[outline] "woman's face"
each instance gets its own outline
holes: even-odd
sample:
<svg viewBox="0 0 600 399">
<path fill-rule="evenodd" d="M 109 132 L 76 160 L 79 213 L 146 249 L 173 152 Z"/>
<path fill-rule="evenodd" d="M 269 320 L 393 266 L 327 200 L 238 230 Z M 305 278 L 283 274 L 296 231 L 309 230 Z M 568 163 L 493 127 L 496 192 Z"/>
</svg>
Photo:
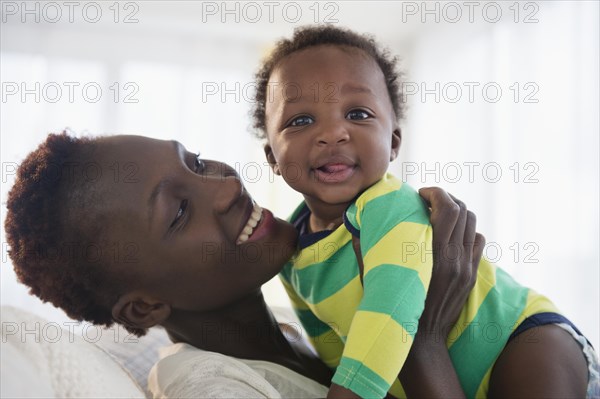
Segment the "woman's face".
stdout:
<svg viewBox="0 0 600 399">
<path fill-rule="evenodd" d="M 109 247 L 121 249 L 114 252 L 116 272 L 131 281 L 131 289 L 147 294 L 178 309 L 198 311 L 209 310 L 225 305 L 254 291 L 279 272 L 282 266 L 292 256 L 296 242 L 296 231 L 290 224 L 275 218 L 266 209 L 260 214 L 235 171 L 227 165 L 213 161 L 198 162 L 195 154 L 189 152 L 178 142 L 157 140 L 135 136 L 115 136 L 101 139 L 95 161 L 99 163 L 102 171 L 98 207 L 110 220 L 107 237 L 117 242 L 109 243 Z M 249 219 L 257 219 L 257 213 L 261 216 L 257 225 Z"/>
</svg>

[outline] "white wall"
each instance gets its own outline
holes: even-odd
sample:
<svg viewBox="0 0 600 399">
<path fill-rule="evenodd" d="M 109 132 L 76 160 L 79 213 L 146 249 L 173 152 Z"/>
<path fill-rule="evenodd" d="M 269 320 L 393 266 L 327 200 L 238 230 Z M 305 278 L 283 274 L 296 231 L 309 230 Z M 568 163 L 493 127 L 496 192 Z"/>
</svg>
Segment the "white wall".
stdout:
<svg viewBox="0 0 600 399">
<path fill-rule="evenodd" d="M 394 172 L 405 177 L 415 186 L 440 185 L 460 197 L 477 213 L 479 230 L 488 238 L 487 254 L 522 282 L 550 296 L 588 336 L 596 348 L 599 344 L 598 119 L 598 2 L 478 2 L 470 14 L 465 2 L 379 2 L 277 3 L 270 18 L 267 3 L 227 3 L 232 14 L 223 13 L 222 2 L 182 2 L 140 1 L 119 4 L 119 20 L 115 24 L 113 2 L 99 3 L 103 15 L 96 24 L 93 6 L 82 14 L 85 3 L 74 10 L 72 24 L 63 2 L 61 20 L 55 23 L 56 11 L 30 1 L 27 6 L 32 13 L 24 15 L 21 2 L 2 2 L 1 51 L 2 102 L 1 109 L 2 203 L 12 182 L 12 168 L 49 133 L 69 127 L 80 133 L 135 133 L 181 140 L 187 147 L 238 166 L 256 200 L 285 217 L 300 197 L 278 181 L 270 182 L 259 143 L 248 134 L 248 85 L 261 57 L 279 36 L 289 36 L 296 25 L 330 19 L 361 32 L 370 32 L 404 59 L 410 111 L 403 127 L 402 158 L 391 166 Z M 8 259 L 2 230 L 1 304 L 19 304 L 61 317 L 59 312 L 30 298 L 14 278 Z M 270 303 L 286 302 L 276 281 L 267 288 Z M 96 86 L 103 90 L 97 103 L 85 98 L 80 88 L 90 83 L 89 97 Z M 32 95 L 10 94 L 13 88 L 32 88 L 40 84 L 39 101 Z M 71 103 L 65 81 L 78 83 Z M 54 82 L 62 88 L 62 97 L 55 102 Z M 255 180 L 256 165 L 263 167 L 261 177 Z M 136 23 L 122 22 L 129 13 Z M 496 100 L 495 87 L 503 91 Z M 255 23 L 257 9 L 263 14 Z M 115 102 L 116 86 L 121 97 Z M 469 99 L 469 85 L 475 89 Z M 219 93 L 206 92 L 217 87 Z"/>
</svg>

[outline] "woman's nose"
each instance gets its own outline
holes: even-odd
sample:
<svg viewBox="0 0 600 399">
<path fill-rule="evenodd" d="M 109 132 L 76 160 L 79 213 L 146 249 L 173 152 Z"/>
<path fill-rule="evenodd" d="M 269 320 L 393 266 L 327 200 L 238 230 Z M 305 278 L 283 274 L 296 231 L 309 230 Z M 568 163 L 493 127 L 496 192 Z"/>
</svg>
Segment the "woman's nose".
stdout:
<svg viewBox="0 0 600 399">
<path fill-rule="evenodd" d="M 207 179 L 208 184 L 204 189 L 212 192 L 213 203 L 212 207 L 215 213 L 226 213 L 240 198 L 243 194 L 244 189 L 239 176 L 235 170 L 228 165 L 218 162 L 212 162 L 208 164 L 203 178 Z"/>
<path fill-rule="evenodd" d="M 228 176 L 222 178 L 214 187 L 215 192 L 213 208 L 215 213 L 222 214 L 228 212 L 231 207 L 238 201 L 243 194 L 244 189 L 240 179 L 232 176 Z"/>
</svg>

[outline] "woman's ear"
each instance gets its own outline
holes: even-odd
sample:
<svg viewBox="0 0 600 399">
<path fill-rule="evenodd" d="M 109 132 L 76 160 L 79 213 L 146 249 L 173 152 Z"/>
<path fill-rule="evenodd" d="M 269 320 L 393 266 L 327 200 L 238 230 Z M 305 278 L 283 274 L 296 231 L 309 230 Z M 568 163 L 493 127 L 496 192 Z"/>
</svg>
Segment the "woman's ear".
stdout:
<svg viewBox="0 0 600 399">
<path fill-rule="evenodd" d="M 390 162 L 396 159 L 399 153 L 401 142 L 401 129 L 397 126 L 396 126 L 392 133 L 391 142 Z"/>
<path fill-rule="evenodd" d="M 273 171 L 276 175 L 281 175 L 281 172 L 278 164 L 273 153 L 272 148 L 269 144 L 265 144 L 263 148 L 268 162 L 271 167 Z"/>
<path fill-rule="evenodd" d="M 122 295 L 112 309 L 112 315 L 114 320 L 126 326 L 143 329 L 146 329 L 161 324 L 170 316 L 171 310 L 171 306 L 163 302 L 136 292 Z"/>
</svg>

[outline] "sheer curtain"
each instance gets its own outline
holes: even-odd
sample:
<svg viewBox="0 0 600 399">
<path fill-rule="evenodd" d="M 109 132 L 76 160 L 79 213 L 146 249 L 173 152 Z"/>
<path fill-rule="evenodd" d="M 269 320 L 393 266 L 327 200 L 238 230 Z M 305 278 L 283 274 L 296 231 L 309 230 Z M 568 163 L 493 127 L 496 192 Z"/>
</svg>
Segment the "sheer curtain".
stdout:
<svg viewBox="0 0 600 399">
<path fill-rule="evenodd" d="M 422 2 L 338 2 L 338 23 L 361 32 L 370 32 L 404 60 L 406 98 L 409 108 L 403 126 L 401 158 L 390 166 L 393 172 L 407 179 L 413 186 L 440 185 L 465 201 L 478 217 L 478 227 L 487 237 L 486 255 L 524 283 L 548 295 L 586 333 L 596 348 L 599 344 L 599 267 L 598 72 L 598 2 L 543 1 L 539 2 L 501 3 L 503 18 L 494 24 L 481 18 L 479 7 L 471 24 L 464 13 L 460 22 L 451 22 L 448 13 L 436 23 L 434 16 L 406 15 L 407 6 L 420 6 Z M 252 74 L 260 58 L 279 36 L 289 36 L 296 24 L 283 23 L 231 24 L 201 24 L 190 10 L 191 2 L 141 2 L 138 26 L 23 24 L 13 19 L 2 24 L 1 71 L 3 97 L 1 105 L 2 204 L 14 177 L 14 168 L 48 134 L 70 126 L 77 134 L 127 133 L 177 139 L 193 151 L 234 164 L 258 202 L 285 217 L 301 198 L 266 169 L 260 143 L 248 133 Z M 39 310 L 48 317 L 63 317 L 60 312 L 26 295 L 26 289 L 17 284 L 6 251 L 6 241 L 2 230 L 1 304 L 15 304 Z M 285 304 L 287 298 L 276 280 L 265 288 L 270 303 Z M 34 88 L 40 85 L 38 102 L 33 94 L 9 94 L 17 87 Z M 73 101 L 69 101 L 68 82 L 76 82 Z M 430 2 L 444 11 L 450 3 Z M 54 102 L 58 84 L 63 96 Z M 515 23 L 514 5 L 521 11 Z M 98 86 L 102 95 L 93 97 Z"/>
<path fill-rule="evenodd" d="M 598 99 L 598 4 L 590 2 L 542 2 L 537 17 L 538 23 L 516 24 L 510 21 L 462 29 L 446 25 L 420 37 L 409 60 L 408 95 L 409 111 L 405 128 L 405 162 L 392 167 L 415 185 L 440 185 L 464 200 L 477 215 L 479 229 L 487 237 L 486 256 L 510 272 L 518 281 L 546 294 L 598 345 L 599 264 L 598 163 L 599 136 Z"/>
</svg>

